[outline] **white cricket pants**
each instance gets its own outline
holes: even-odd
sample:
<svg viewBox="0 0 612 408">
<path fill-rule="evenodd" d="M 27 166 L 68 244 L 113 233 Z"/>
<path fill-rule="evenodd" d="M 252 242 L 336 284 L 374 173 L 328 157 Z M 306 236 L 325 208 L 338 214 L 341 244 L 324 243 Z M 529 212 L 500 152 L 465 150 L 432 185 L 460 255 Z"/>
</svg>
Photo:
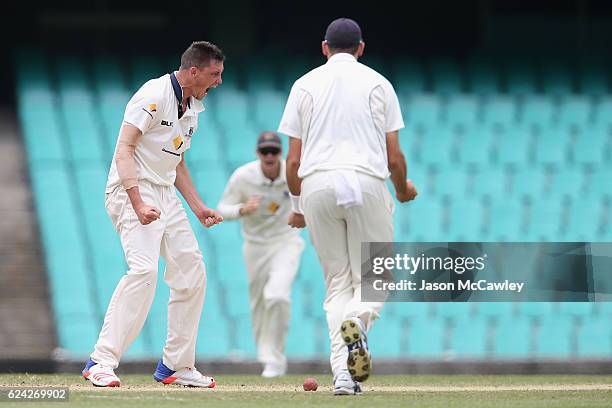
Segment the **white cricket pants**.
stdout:
<svg viewBox="0 0 612 408">
<path fill-rule="evenodd" d="M 144 202 L 157 207 L 162 212 L 159 219 L 147 225 L 140 224 L 124 189 L 120 186 L 107 196 L 105 205 L 108 213 L 119 234 L 129 269 L 119 282 L 112 296 L 97 343 L 91 357 L 96 362 L 116 368 L 123 354 L 140 332 L 144 324 L 155 294 L 160 253 L 166 260 L 164 279 L 170 289 L 168 308 L 168 326 L 166 343 L 163 352 L 163 363 L 174 371 L 187 367 L 194 368 L 196 339 L 206 289 L 206 272 L 201 252 L 181 202 L 177 195 L 174 187 L 165 187 L 141 181 L 138 188 Z"/>
<path fill-rule="evenodd" d="M 361 243 L 370 241 L 393 242 L 393 222 L 392 217 L 394 203 L 384 181 L 361 173 L 357 173 L 363 196 L 363 205 L 346 209 L 337 205 L 334 187 L 327 171 L 320 171 L 308 176 L 303 180 L 301 190 L 301 203 L 312 242 L 316 250 L 322 266 L 327 291 L 324 303 L 331 345 L 330 363 L 334 377 L 339 371 L 347 369 L 348 350 L 340 334 L 340 328 L 342 321 L 350 317 L 361 317 L 367 331 L 378 316 L 384 303 L 380 302 L 361 302 Z"/>
<path fill-rule="evenodd" d="M 271 364 L 281 367 L 286 367 L 287 361 L 284 351 L 286 338 L 289 326 L 291 300 L 290 299 L 291 288 L 299 267 L 301 254 L 304 248 L 304 241 L 298 234 L 290 238 L 270 243 L 258 243 L 246 240 L 243 246 L 243 254 L 247 271 L 249 287 L 250 307 L 258 361 L 264 364 Z"/>
</svg>

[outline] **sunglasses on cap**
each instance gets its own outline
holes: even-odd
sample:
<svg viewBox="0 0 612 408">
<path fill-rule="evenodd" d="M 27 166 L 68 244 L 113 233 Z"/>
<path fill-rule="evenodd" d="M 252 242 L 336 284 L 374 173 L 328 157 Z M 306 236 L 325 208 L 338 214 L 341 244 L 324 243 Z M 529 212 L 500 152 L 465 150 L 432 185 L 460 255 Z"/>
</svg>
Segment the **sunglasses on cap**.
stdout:
<svg viewBox="0 0 612 408">
<path fill-rule="evenodd" d="M 280 149 L 275 147 L 265 147 L 258 149 L 259 153 L 260 153 L 265 156 L 269 154 L 276 155 L 280 153 Z"/>
</svg>

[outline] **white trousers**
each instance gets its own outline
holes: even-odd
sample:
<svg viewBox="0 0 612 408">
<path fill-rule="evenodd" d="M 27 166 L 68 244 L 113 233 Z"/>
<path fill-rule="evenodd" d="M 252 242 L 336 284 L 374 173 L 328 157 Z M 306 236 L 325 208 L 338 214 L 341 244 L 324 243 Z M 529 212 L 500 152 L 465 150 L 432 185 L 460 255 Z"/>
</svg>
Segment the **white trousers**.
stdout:
<svg viewBox="0 0 612 408">
<path fill-rule="evenodd" d="M 161 212 L 161 218 L 147 225 L 140 224 L 124 189 L 119 187 L 107 196 L 105 205 L 108 213 L 120 237 L 129 269 L 119 282 L 111 298 L 100 334 L 91 357 L 95 362 L 116 368 L 123 354 L 141 331 L 153 300 L 156 288 L 159 255 L 166 259 L 164 278 L 170 289 L 168 308 L 168 326 L 166 343 L 163 352 L 163 363 L 174 371 L 187 367 L 194 368 L 196 339 L 203 304 L 206 285 L 206 272 L 201 252 L 181 202 L 177 195 L 174 187 L 167 187 L 141 182 L 138 188 L 145 204 L 156 206 Z"/>
<path fill-rule="evenodd" d="M 270 243 L 257 243 L 246 240 L 243 246 L 243 253 L 248 276 L 250 303 L 250 307 L 258 361 L 264 364 L 271 364 L 281 367 L 286 367 L 287 361 L 284 351 L 290 316 L 290 298 L 291 288 L 299 267 L 300 257 L 304 247 L 304 241 L 298 234 L 288 239 Z"/>
<path fill-rule="evenodd" d="M 340 333 L 340 327 L 343 320 L 350 317 L 361 317 L 367 331 L 379 314 L 383 306 L 383 302 L 361 302 L 361 243 L 369 241 L 393 242 L 393 224 L 392 215 L 395 204 L 383 180 L 357 173 L 363 196 L 363 205 L 346 209 L 337 205 L 334 187 L 328 172 L 316 172 L 302 180 L 301 203 L 312 242 L 316 250 L 322 266 L 327 291 L 324 303 L 331 345 L 330 363 L 334 377 L 339 371 L 347 369 L 348 352 Z"/>
</svg>

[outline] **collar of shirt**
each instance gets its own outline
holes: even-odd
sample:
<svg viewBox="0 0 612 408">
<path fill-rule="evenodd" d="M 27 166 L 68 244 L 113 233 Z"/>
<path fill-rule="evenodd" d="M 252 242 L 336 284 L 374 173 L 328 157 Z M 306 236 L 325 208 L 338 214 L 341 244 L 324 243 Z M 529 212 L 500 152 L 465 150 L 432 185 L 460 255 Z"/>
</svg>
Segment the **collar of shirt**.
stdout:
<svg viewBox="0 0 612 408">
<path fill-rule="evenodd" d="M 286 183 L 286 172 L 285 161 L 281 159 L 280 162 L 280 170 L 279 175 L 276 179 L 272 180 L 267 177 L 263 172 L 261 165 L 261 161 L 257 160 L 258 166 L 257 164 L 257 169 L 258 183 L 262 185 L 275 185 L 283 183 Z"/>
<path fill-rule="evenodd" d="M 348 53 L 337 53 L 332 56 L 328 59 L 327 63 L 342 62 L 356 62 L 357 60 L 354 56 Z"/>
<path fill-rule="evenodd" d="M 188 116 L 194 113 L 198 113 L 204 111 L 205 107 L 201 101 L 191 96 L 187 101 L 187 111 L 183 114 Z M 183 92 L 181 87 L 176 76 L 176 71 L 170 74 L 170 78 L 174 94 L 179 104 L 182 102 Z"/>
</svg>

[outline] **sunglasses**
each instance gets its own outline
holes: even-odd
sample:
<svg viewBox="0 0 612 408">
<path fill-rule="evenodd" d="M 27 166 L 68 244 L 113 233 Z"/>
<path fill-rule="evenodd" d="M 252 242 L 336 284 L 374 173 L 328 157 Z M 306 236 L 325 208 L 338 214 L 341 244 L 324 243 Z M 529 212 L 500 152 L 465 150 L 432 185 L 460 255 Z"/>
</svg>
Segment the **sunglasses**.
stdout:
<svg viewBox="0 0 612 408">
<path fill-rule="evenodd" d="M 265 156 L 269 154 L 276 155 L 280 153 L 280 149 L 273 147 L 264 147 L 259 149 L 258 148 L 259 153 Z"/>
</svg>

